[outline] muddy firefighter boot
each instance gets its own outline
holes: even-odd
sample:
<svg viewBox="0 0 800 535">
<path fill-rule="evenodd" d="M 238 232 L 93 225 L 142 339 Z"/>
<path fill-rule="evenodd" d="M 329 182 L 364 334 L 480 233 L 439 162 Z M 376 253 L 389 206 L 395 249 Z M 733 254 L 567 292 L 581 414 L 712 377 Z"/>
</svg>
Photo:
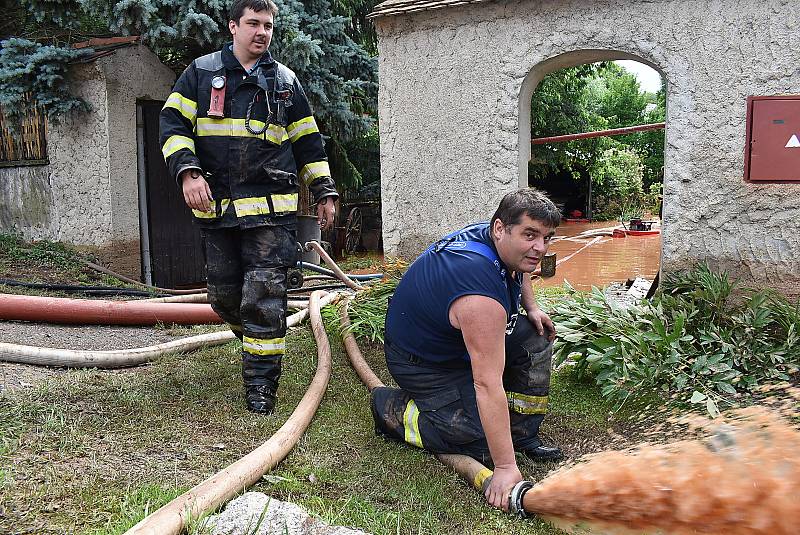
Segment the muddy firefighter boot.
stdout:
<svg viewBox="0 0 800 535">
<path fill-rule="evenodd" d="M 285 351 L 286 317 L 286 267 L 273 269 L 255 269 L 245 273 L 241 311 L 243 333 L 242 370 L 247 407 L 251 411 L 263 414 L 270 414 L 274 411 L 277 388 L 281 372 L 281 364 Z"/>
<path fill-rule="evenodd" d="M 545 446 L 539 438 L 539 429 L 547 411 L 553 344 L 547 338 L 547 333 L 543 336 L 539 335 L 527 317 L 520 315 L 511 334 L 506 336 L 506 366 L 503 379 L 509 406 L 512 438 L 515 450 L 534 460 L 541 461 L 555 461 L 564 457 L 559 447 Z"/>
</svg>

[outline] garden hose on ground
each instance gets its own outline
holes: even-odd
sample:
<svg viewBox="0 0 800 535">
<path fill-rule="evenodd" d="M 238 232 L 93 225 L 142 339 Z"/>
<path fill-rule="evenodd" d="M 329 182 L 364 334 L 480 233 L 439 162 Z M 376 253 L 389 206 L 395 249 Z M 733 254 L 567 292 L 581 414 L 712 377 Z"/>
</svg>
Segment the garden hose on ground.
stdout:
<svg viewBox="0 0 800 535">
<path fill-rule="evenodd" d="M 322 260 L 328 265 L 329 265 L 336 276 L 352 289 L 357 290 L 363 289 L 363 287 L 355 281 L 349 278 L 330 257 L 318 242 L 314 241 L 305 242 L 305 249 L 308 251 L 313 250 L 317 252 Z"/>
<path fill-rule="evenodd" d="M 335 273 L 331 270 L 322 267 L 312 263 L 301 262 L 297 265 L 303 269 L 307 269 L 325 275 L 332 277 L 336 277 Z M 379 273 L 373 274 L 347 274 L 348 278 L 358 281 L 365 281 L 383 278 L 384 274 Z"/>
<path fill-rule="evenodd" d="M 104 295 L 115 295 L 152 297 L 154 293 L 150 291 L 116 287 L 102 286 L 74 285 L 27 282 L 4 278 L 0 280 L 0 284 L 13 287 L 21 287 L 35 289 L 43 289 L 48 290 L 99 296 Z"/>
<path fill-rule="evenodd" d="M 104 267 L 89 261 L 83 259 L 79 259 L 89 267 L 97 271 L 114 277 L 121 281 L 140 286 L 145 288 L 149 288 L 159 292 L 174 295 L 181 295 L 201 293 L 206 293 L 206 288 L 181 290 L 175 289 L 168 289 L 150 285 L 141 282 L 130 278 L 112 271 Z"/>
<path fill-rule="evenodd" d="M 481 463 L 469 456 L 454 454 L 435 454 L 434 456 L 441 462 L 455 471 L 469 484 L 483 494 L 490 483 L 492 471 Z M 342 335 L 345 348 L 352 366 L 361 380 L 370 391 L 377 387 L 385 386 L 383 382 L 375 375 L 364 358 L 353 335 L 349 329 L 350 323 L 348 311 L 349 301 L 341 309 L 341 323 L 343 328 Z"/>
<path fill-rule="evenodd" d="M 264 474 L 283 460 L 299 439 L 310 423 L 325 393 L 331 373 L 331 351 L 320 314 L 322 292 L 313 292 L 309 308 L 313 332 L 317 343 L 318 359 L 317 370 L 307 391 L 293 413 L 276 433 L 260 446 L 244 457 L 204 481 L 151 514 L 127 531 L 125 535 L 175 535 L 182 532 L 190 519 L 196 519 L 216 509 L 248 487 L 258 482 Z M 337 294 L 330 294 L 335 299 Z"/>
</svg>

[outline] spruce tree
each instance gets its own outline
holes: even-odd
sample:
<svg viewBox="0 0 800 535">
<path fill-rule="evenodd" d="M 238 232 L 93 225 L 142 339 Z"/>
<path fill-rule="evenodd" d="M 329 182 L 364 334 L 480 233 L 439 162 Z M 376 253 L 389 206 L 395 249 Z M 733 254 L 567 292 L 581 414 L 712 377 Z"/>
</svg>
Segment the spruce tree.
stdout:
<svg viewBox="0 0 800 535">
<path fill-rule="evenodd" d="M 70 94 L 67 85 L 69 63 L 81 60 L 91 50 L 76 51 L 71 45 L 93 34 L 118 35 L 140 35 L 143 42 L 178 73 L 195 57 L 219 48 L 231 39 L 227 26 L 229 2 L 224 0 L 199 0 L 188 2 L 165 0 L 24 0 L 10 4 L 9 0 L 1 0 L 0 5 L 20 20 L 13 24 L 0 24 L 0 105 L 12 116 L 24 93 L 30 93 L 53 120 L 76 109 L 86 109 L 86 104 Z M 363 135 L 374 123 L 377 95 L 377 61 L 346 33 L 353 28 L 352 18 L 334 13 L 329 0 L 276 0 L 279 10 L 271 51 L 275 57 L 295 70 L 302 81 L 324 134 L 335 140 L 334 147 Z M 350 182 L 358 182 L 358 174 L 351 170 Z M 345 154 L 339 166 L 349 170 Z"/>
</svg>

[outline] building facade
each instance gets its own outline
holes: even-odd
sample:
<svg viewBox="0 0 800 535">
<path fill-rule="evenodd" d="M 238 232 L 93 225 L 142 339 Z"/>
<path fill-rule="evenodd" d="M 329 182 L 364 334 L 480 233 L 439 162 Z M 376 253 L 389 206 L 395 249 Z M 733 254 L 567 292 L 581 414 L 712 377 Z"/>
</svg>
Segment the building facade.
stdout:
<svg viewBox="0 0 800 535">
<path fill-rule="evenodd" d="M 660 0 L 489 0 L 422 2 L 391 0 L 378 6 L 373 14 L 379 37 L 380 93 L 379 97 L 384 245 L 387 255 L 414 256 L 439 236 L 460 225 L 490 217 L 501 196 L 527 182 L 527 165 L 530 155 L 530 102 L 534 89 L 546 74 L 565 67 L 606 60 L 634 59 L 657 69 L 667 81 L 667 114 L 662 242 L 662 270 L 676 270 L 703 260 L 742 279 L 768 285 L 790 294 L 800 293 L 800 183 L 753 183 L 743 180 L 748 95 L 800 94 L 800 12 L 787 0 Z"/>
</svg>

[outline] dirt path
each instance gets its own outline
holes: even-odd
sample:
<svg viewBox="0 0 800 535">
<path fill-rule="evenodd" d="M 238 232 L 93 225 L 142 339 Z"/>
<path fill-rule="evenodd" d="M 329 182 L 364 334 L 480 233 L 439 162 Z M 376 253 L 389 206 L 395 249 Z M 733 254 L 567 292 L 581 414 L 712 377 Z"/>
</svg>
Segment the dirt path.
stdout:
<svg viewBox="0 0 800 535">
<path fill-rule="evenodd" d="M 0 342 L 52 348 L 92 350 L 117 350 L 154 345 L 190 335 L 190 329 L 176 329 L 141 327 L 87 325 L 61 325 L 38 323 L 3 321 L 0 325 Z M 49 377 L 66 372 L 68 368 L 46 367 L 4 362 L 0 362 L 0 392 L 33 386 L 40 383 Z"/>
</svg>

